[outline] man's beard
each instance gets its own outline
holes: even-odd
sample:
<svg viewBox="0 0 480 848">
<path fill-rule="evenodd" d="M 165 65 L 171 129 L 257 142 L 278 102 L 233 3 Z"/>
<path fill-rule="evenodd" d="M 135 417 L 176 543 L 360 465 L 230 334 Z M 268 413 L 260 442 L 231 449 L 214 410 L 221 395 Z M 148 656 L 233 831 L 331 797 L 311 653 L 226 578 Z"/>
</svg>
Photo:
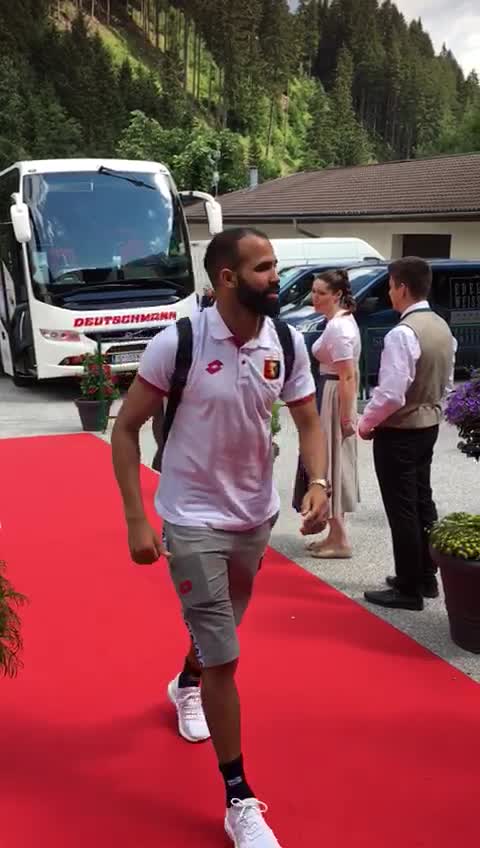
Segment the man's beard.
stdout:
<svg viewBox="0 0 480 848">
<path fill-rule="evenodd" d="M 278 297 L 268 297 L 273 293 L 279 293 L 279 285 L 275 283 L 262 292 L 255 289 L 243 278 L 238 275 L 237 295 L 239 303 L 247 309 L 256 315 L 275 317 L 280 313 L 280 302 Z"/>
</svg>

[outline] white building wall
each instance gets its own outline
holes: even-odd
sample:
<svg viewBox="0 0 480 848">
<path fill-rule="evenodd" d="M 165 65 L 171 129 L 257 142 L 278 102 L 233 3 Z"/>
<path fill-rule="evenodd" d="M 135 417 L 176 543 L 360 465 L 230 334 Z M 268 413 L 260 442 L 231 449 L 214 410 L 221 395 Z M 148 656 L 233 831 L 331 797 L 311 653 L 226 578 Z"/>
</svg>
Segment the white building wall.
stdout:
<svg viewBox="0 0 480 848">
<path fill-rule="evenodd" d="M 344 222 L 298 224 L 302 229 L 317 236 L 332 237 L 356 237 L 364 239 L 380 252 L 386 258 L 397 258 L 401 255 L 402 235 L 407 234 L 448 234 L 452 236 L 451 249 L 451 257 L 458 259 L 480 259 L 480 221 L 472 222 L 453 221 L 449 222 L 436 221 L 428 222 L 392 222 L 386 221 L 377 223 L 366 222 L 360 223 Z M 254 224 L 257 228 L 265 231 L 270 238 L 286 238 L 305 237 L 305 233 L 295 230 L 294 224 L 272 224 L 261 222 Z M 190 224 L 191 237 L 197 239 L 210 239 L 206 225 Z"/>
</svg>

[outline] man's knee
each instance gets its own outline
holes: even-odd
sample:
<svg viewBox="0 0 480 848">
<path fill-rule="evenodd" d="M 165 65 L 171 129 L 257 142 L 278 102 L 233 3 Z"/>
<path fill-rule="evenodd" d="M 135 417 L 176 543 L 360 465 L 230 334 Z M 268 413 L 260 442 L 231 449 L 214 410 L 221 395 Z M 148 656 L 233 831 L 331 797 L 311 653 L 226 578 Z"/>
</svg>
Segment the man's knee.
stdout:
<svg viewBox="0 0 480 848">
<path fill-rule="evenodd" d="M 204 668 L 202 672 L 202 677 L 203 681 L 211 682 L 212 684 L 219 683 L 234 677 L 237 669 L 239 660 L 238 658 L 229 662 Z"/>
</svg>

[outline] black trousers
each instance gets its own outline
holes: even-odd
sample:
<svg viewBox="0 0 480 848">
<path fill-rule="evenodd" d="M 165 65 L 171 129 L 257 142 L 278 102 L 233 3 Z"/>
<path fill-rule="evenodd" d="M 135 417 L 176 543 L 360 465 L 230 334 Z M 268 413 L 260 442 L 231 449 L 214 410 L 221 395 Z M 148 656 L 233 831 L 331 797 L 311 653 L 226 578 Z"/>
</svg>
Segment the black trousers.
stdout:
<svg viewBox="0 0 480 848">
<path fill-rule="evenodd" d="M 437 570 L 429 555 L 428 544 L 428 531 L 437 518 L 437 512 L 431 490 L 431 469 L 434 447 L 438 437 L 439 427 L 407 430 L 390 428 L 376 430 L 373 446 L 375 468 L 387 517 L 391 530 L 396 574 L 399 588 L 410 594 L 418 594 L 420 583 L 436 574 Z"/>
</svg>

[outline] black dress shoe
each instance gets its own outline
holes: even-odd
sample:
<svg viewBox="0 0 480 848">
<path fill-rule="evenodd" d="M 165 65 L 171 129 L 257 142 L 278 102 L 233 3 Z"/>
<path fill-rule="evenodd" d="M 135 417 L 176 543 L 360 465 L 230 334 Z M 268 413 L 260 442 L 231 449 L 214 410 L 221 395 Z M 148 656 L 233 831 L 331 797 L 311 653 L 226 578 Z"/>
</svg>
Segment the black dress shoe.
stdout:
<svg viewBox="0 0 480 848">
<path fill-rule="evenodd" d="M 407 595 L 394 587 L 390 589 L 379 591 L 365 592 L 364 596 L 367 601 L 373 604 L 387 608 L 401 609 L 419 611 L 423 610 L 424 606 L 423 600 L 420 595 Z"/>
<path fill-rule="evenodd" d="M 423 581 L 420 586 L 420 591 L 423 597 L 431 599 L 439 597 L 439 590 L 437 578 L 433 576 Z M 393 588 L 397 588 L 397 576 L 387 576 L 386 581 L 387 585 Z"/>
</svg>

